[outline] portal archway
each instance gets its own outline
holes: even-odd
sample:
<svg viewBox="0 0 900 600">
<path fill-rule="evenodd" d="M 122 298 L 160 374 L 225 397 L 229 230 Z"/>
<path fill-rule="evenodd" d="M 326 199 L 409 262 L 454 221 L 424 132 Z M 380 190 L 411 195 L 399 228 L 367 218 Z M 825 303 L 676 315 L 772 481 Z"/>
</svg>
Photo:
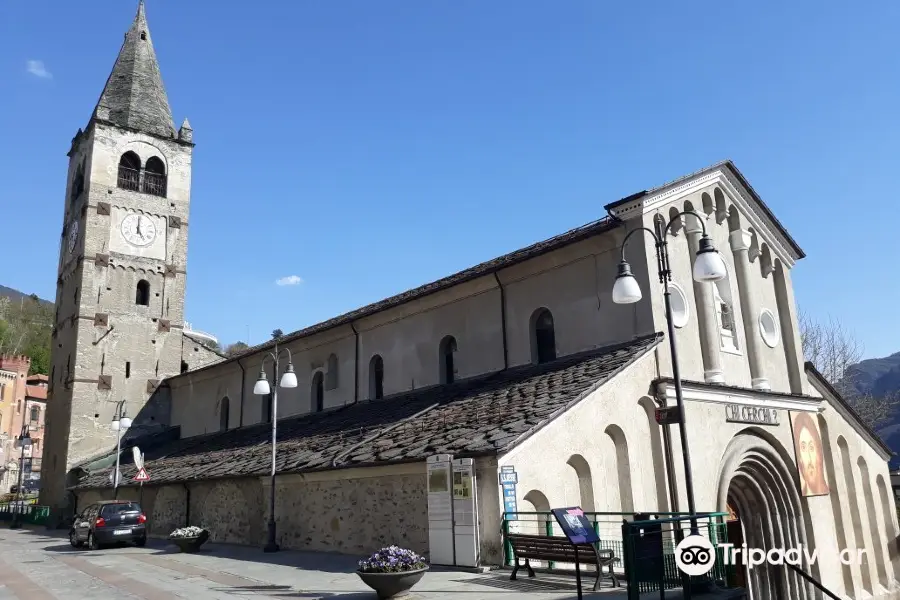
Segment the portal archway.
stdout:
<svg viewBox="0 0 900 600">
<path fill-rule="evenodd" d="M 718 506 L 719 511 L 727 511 L 730 504 L 740 517 L 743 541 L 748 547 L 766 550 L 777 548 L 807 548 L 811 553 L 814 548 L 812 537 L 807 534 L 807 525 L 794 478 L 795 470 L 791 456 L 780 443 L 768 433 L 755 428 L 747 428 L 732 439 L 723 456 L 719 471 Z M 744 572 L 752 600 L 806 600 L 814 598 L 813 592 L 801 577 L 785 566 L 774 566 L 763 564 Z M 819 574 L 804 559 L 803 569 L 814 576 Z"/>
</svg>

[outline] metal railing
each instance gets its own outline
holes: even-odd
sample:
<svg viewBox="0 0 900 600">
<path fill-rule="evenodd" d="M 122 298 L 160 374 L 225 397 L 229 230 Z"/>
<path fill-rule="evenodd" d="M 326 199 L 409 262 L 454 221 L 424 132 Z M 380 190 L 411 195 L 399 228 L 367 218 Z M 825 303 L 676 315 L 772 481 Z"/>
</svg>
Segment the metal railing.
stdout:
<svg viewBox="0 0 900 600">
<path fill-rule="evenodd" d="M 118 168 L 117 186 L 119 188 L 148 194 L 163 197 L 167 197 L 167 175 L 144 170 L 130 168 L 120 164 Z"/>
<path fill-rule="evenodd" d="M 132 191 L 140 191 L 140 170 L 130 168 L 120 165 L 118 169 L 117 187 Z"/>
<path fill-rule="evenodd" d="M 50 506 L 36 505 L 36 499 L 30 504 L 28 499 L 18 502 L 12 502 L 4 504 L 0 504 L 0 522 L 5 522 L 12 521 L 15 515 L 18 514 L 20 522 L 38 525 L 46 524 L 49 520 L 50 514 Z"/>
<path fill-rule="evenodd" d="M 623 560 L 628 587 L 628 600 L 637 600 L 642 593 L 659 592 L 660 598 L 664 598 L 665 590 L 680 588 L 684 590 L 684 598 L 690 598 L 693 591 L 705 589 L 714 583 L 725 588 L 732 579 L 733 566 L 723 561 L 722 549 L 716 550 L 716 559 L 710 571 L 705 575 L 690 577 L 680 571 L 675 561 L 675 548 L 679 541 L 690 534 L 691 516 L 683 514 L 675 516 L 658 515 L 648 515 L 622 524 Z M 698 534 L 708 538 L 714 548 L 718 548 L 719 543 L 727 540 L 727 513 L 704 513 L 697 515 Z"/>
</svg>

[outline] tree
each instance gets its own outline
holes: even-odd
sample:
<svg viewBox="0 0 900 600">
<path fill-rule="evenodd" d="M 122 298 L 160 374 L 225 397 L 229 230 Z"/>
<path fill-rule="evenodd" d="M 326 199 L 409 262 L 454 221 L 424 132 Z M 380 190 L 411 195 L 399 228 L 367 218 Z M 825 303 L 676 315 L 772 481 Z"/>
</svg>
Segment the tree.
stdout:
<svg viewBox="0 0 900 600">
<path fill-rule="evenodd" d="M 51 335 L 53 327 L 54 313 L 53 306 L 43 302 L 33 294 L 16 302 L 11 302 L 8 297 L 0 298 L 0 354 L 27 355 L 31 360 L 30 374 L 48 374 L 50 366 Z"/>
<path fill-rule="evenodd" d="M 231 344 L 226 347 L 224 352 L 227 356 L 232 357 L 242 353 L 249 349 L 249 345 L 241 341 L 238 341 L 232 344 Z"/>
<path fill-rule="evenodd" d="M 873 429 L 891 417 L 900 403 L 900 394 L 894 392 L 881 395 L 873 395 L 870 391 L 860 388 L 858 377 L 851 368 L 862 360 L 863 347 L 854 334 L 846 329 L 843 324 L 829 317 L 827 322 L 816 321 L 807 314 L 801 311 L 798 317 L 803 354 L 850 405 L 863 421 Z"/>
<path fill-rule="evenodd" d="M 271 333 L 273 339 L 279 339 L 284 336 L 284 335 L 283 331 L 279 328 L 276 329 Z"/>
</svg>

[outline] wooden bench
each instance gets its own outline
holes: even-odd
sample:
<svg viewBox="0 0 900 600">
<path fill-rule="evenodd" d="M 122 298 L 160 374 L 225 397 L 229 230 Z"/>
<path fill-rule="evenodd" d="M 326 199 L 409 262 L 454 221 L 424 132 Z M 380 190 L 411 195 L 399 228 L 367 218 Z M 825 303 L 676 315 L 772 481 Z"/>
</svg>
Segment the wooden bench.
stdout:
<svg viewBox="0 0 900 600">
<path fill-rule="evenodd" d="M 529 560 L 554 561 L 568 563 L 576 563 L 576 547 L 566 538 L 535 535 L 517 534 L 506 534 L 506 539 L 511 544 L 515 560 L 514 568 L 509 580 L 515 580 L 517 572 L 520 567 L 520 559 L 524 559 L 524 567 L 528 570 L 528 577 L 535 577 L 534 571 L 530 564 Z M 596 577 L 593 591 L 597 591 L 602 577 L 604 576 L 603 567 L 608 567 L 608 576 L 611 580 L 614 587 L 618 587 L 618 580 L 613 570 L 613 565 L 619 560 L 612 550 L 599 550 L 592 544 L 582 544 L 578 546 L 577 563 L 594 565 L 596 569 Z"/>
</svg>

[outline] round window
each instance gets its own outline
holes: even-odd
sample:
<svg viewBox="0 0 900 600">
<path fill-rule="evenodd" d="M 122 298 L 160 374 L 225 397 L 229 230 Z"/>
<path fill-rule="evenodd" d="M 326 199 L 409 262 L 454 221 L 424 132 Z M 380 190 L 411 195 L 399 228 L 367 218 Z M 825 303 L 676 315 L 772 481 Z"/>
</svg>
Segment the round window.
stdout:
<svg viewBox="0 0 900 600">
<path fill-rule="evenodd" d="M 684 292 L 678 284 L 670 283 L 669 285 L 673 324 L 676 328 L 683 328 L 687 323 L 690 316 L 689 306 Z"/>
<path fill-rule="evenodd" d="M 760 314 L 759 319 L 760 333 L 763 340 L 768 346 L 774 348 L 778 343 L 780 335 L 780 331 L 778 321 L 772 312 L 767 309 L 763 309 Z"/>
</svg>

